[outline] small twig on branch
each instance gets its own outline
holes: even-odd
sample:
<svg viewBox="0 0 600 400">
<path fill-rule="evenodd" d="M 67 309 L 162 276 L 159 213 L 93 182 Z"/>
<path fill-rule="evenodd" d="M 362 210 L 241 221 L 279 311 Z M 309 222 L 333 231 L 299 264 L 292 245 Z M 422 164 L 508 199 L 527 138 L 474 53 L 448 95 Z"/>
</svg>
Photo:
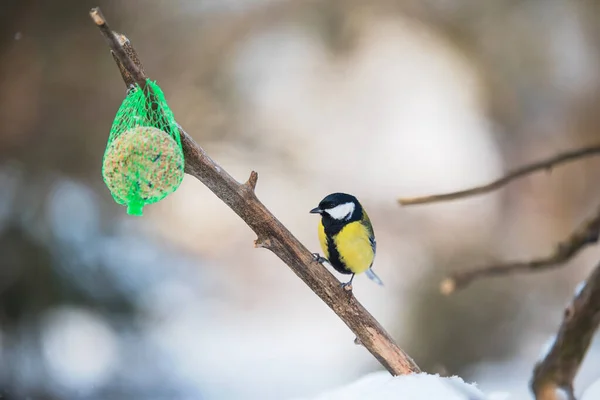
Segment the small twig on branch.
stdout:
<svg viewBox="0 0 600 400">
<path fill-rule="evenodd" d="M 239 183 L 209 157 L 201 147 L 180 127 L 181 140 L 185 158 L 185 172 L 195 177 L 204 184 L 246 222 L 257 235 L 255 246 L 269 249 L 291 268 L 295 274 L 337 314 L 352 331 L 368 351 L 393 375 L 402 375 L 421 371 L 416 364 L 393 340 L 383 328 L 353 296 L 342 289 L 337 279 L 322 265 L 314 261 L 312 255 L 266 207 L 259 201 L 254 192 L 258 177 L 254 171 L 246 183 Z M 103 34 L 116 60 L 125 83 L 129 87 L 132 81 L 144 88 L 146 77 L 140 61 L 129 40 L 123 35 L 116 35 L 109 27 L 99 8 L 93 8 L 90 13 L 92 18 Z"/>
<path fill-rule="evenodd" d="M 558 267 L 573 257 L 586 246 L 596 243 L 598 241 L 600 230 L 600 209 L 599 207 L 594 216 L 580 225 L 566 240 L 558 244 L 550 255 L 540 258 L 528 261 L 517 262 L 488 266 L 456 273 L 445 279 L 440 286 L 440 291 L 444 294 L 450 294 L 456 290 L 463 288 L 475 280 L 486 277 L 499 276 L 522 272 L 536 272 Z"/>
<path fill-rule="evenodd" d="M 573 386 L 573 382 L 593 337 L 600 324 L 600 263 L 587 279 L 582 289 L 577 291 L 574 298 L 565 310 L 563 321 L 553 344 L 544 358 L 536 364 L 531 382 L 531 388 L 537 400 L 558 400 L 557 389 L 562 389 L 568 393 L 571 399 L 575 399 Z"/>
<path fill-rule="evenodd" d="M 512 171 L 500 178 L 487 184 L 459 191 L 447 193 L 410 198 L 401 198 L 397 200 L 402 206 L 406 206 L 431 203 L 454 200 L 490 192 L 503 186 L 514 180 L 529 174 L 543 170 L 550 170 L 557 165 L 586 157 L 600 154 L 600 145 L 597 145 L 559 154 L 548 159 L 530 164 Z"/>
</svg>

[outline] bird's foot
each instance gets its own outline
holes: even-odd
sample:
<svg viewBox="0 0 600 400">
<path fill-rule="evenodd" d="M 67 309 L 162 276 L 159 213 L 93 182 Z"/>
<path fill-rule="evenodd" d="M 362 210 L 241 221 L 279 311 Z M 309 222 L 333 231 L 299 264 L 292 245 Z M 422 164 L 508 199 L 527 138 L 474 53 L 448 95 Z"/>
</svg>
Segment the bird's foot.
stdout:
<svg viewBox="0 0 600 400">
<path fill-rule="evenodd" d="M 322 263 L 327 262 L 329 261 L 318 253 L 312 253 L 313 259 L 315 261 L 322 264 Z"/>
<path fill-rule="evenodd" d="M 352 275 L 352 276 L 348 282 L 344 283 L 341 284 L 341 286 L 345 291 L 350 292 L 352 291 L 352 283 L 355 276 L 354 272 Z"/>
</svg>

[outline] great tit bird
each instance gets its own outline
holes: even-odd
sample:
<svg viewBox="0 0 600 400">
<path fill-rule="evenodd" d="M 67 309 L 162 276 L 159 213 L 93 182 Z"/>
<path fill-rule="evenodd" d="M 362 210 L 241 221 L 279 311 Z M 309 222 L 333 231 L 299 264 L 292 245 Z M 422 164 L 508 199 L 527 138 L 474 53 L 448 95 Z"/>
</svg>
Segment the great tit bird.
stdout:
<svg viewBox="0 0 600 400">
<path fill-rule="evenodd" d="M 341 284 L 345 288 L 350 288 L 355 274 L 364 273 L 372 280 L 378 284 L 383 286 L 382 282 L 371 269 L 376 253 L 376 242 L 372 225 L 366 212 L 355 196 L 343 193 L 334 193 L 325 197 L 316 208 L 312 209 L 310 213 L 321 214 L 321 219 L 318 230 L 319 242 L 326 257 L 321 257 L 318 253 L 314 253 L 315 260 L 322 263 L 327 262 L 333 266 L 337 271 L 343 274 L 351 274 L 352 276 L 348 282 Z"/>
</svg>

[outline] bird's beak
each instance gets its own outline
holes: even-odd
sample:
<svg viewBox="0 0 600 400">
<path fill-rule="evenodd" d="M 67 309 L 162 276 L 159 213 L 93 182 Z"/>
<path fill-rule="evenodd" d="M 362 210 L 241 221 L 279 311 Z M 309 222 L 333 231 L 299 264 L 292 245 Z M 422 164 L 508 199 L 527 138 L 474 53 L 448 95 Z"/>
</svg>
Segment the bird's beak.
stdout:
<svg viewBox="0 0 600 400">
<path fill-rule="evenodd" d="M 315 208 L 311 210 L 310 209 L 310 213 L 317 214 L 319 214 L 323 211 L 318 207 Z"/>
</svg>

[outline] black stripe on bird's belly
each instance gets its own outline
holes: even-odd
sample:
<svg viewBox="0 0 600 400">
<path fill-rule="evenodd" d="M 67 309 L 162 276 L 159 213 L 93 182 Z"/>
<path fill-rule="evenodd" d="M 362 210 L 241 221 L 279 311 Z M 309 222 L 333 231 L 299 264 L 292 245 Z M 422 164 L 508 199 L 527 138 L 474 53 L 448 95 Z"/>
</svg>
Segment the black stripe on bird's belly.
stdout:
<svg viewBox="0 0 600 400">
<path fill-rule="evenodd" d="M 346 268 L 344 264 L 340 259 L 340 255 L 334 243 L 333 239 L 329 236 L 327 236 L 327 244 L 329 255 L 329 261 L 335 270 L 343 274 L 352 274 L 352 271 Z"/>
<path fill-rule="evenodd" d="M 362 208 L 359 205 L 349 220 L 340 221 L 332 218 L 325 213 L 322 218 L 322 222 L 326 236 L 329 255 L 328 260 L 335 270 L 343 274 L 353 274 L 353 272 L 349 270 L 341 260 L 340 255 L 333 241 L 333 237 L 339 233 L 348 223 L 361 220 L 363 216 Z"/>
</svg>

